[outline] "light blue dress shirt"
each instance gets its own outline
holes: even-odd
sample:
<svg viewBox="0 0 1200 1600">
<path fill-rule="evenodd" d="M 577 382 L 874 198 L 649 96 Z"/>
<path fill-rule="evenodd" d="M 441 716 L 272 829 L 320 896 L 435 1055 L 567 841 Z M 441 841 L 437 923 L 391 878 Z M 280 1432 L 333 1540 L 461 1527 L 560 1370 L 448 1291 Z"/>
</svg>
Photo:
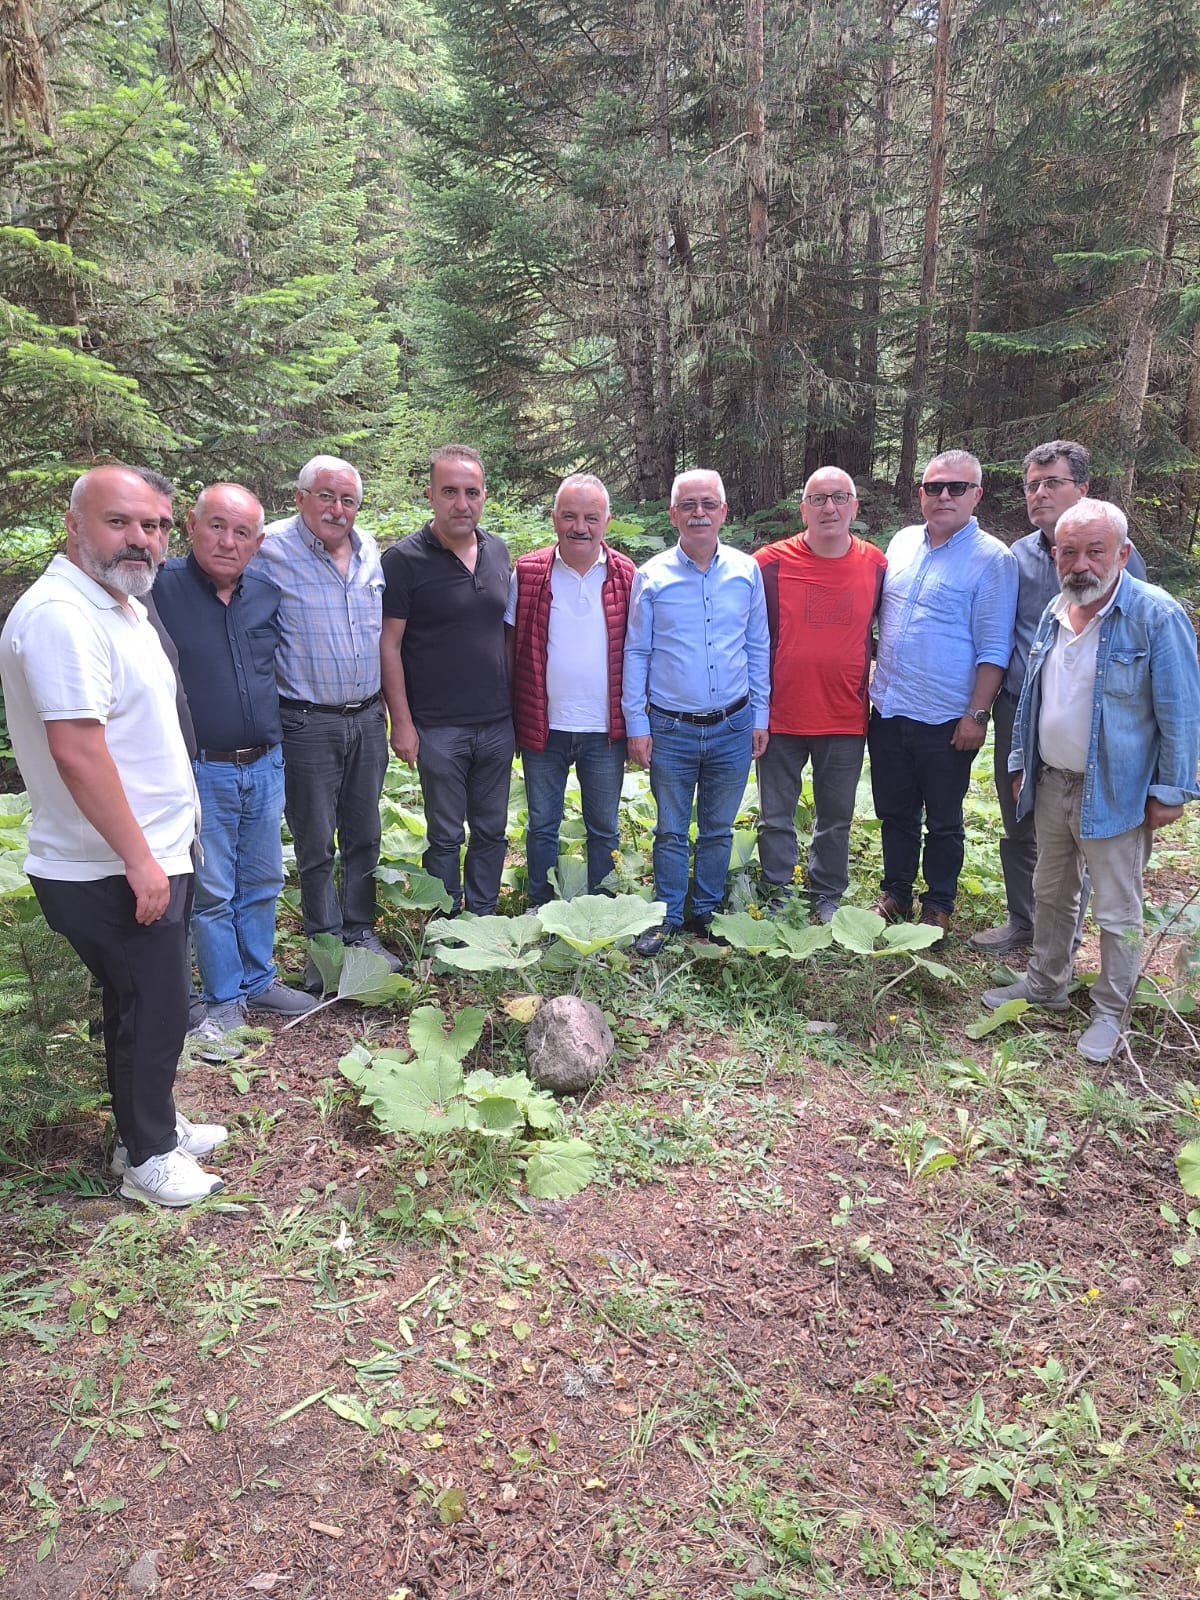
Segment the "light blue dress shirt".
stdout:
<svg viewBox="0 0 1200 1600">
<path fill-rule="evenodd" d="M 263 544 L 252 563 L 282 591 L 279 612 L 280 641 L 275 655 L 278 692 L 285 697 L 320 704 L 343 705 L 366 699 L 380 690 L 380 647 L 384 578 L 377 546 L 371 535 L 356 528 L 351 531 L 352 553 L 346 576 L 298 515 L 268 525 Z"/>
<path fill-rule="evenodd" d="M 924 524 L 901 528 L 889 542 L 880 613 L 877 661 L 869 698 L 882 717 L 903 716 L 932 726 L 959 719 L 970 710 L 976 670 L 983 663 L 1006 668 L 1011 654 L 1019 578 L 1016 560 L 1000 541 L 981 530 L 975 517 L 941 546 L 931 547 Z"/>
<path fill-rule="evenodd" d="M 631 595 L 624 654 L 622 709 L 629 736 L 649 735 L 648 701 L 665 710 L 704 713 L 722 709 L 749 695 L 757 730 L 769 727 L 770 649 L 765 597 L 760 569 L 751 556 L 721 543 L 707 569 L 703 571 L 677 545 L 651 558 L 635 575 Z"/>
</svg>

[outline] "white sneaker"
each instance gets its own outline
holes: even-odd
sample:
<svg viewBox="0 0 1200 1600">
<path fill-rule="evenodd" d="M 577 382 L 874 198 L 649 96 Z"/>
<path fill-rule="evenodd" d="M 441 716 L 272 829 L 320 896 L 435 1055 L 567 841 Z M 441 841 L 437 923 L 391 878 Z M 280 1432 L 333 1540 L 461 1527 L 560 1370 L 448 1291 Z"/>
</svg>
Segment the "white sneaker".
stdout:
<svg viewBox="0 0 1200 1600">
<path fill-rule="evenodd" d="M 195 1161 L 207 1155 L 227 1140 L 229 1131 L 222 1125 L 194 1123 L 177 1110 L 176 1117 L 177 1148 Z M 109 1171 L 115 1176 L 122 1176 L 129 1168 L 127 1148 L 118 1136 L 112 1154 Z"/>
<path fill-rule="evenodd" d="M 184 1207 L 214 1194 L 223 1188 L 222 1179 L 205 1171 L 181 1149 L 177 1148 L 165 1154 L 150 1157 L 136 1166 L 126 1167 L 120 1191 L 122 1197 L 145 1201 L 169 1207 Z"/>
</svg>

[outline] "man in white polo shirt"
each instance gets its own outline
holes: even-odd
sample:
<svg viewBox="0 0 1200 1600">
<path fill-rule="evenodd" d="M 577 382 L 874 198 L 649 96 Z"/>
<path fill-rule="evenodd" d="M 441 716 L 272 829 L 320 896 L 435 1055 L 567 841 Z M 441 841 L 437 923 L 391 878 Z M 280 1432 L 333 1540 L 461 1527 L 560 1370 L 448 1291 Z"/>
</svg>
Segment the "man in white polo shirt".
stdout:
<svg viewBox="0 0 1200 1600">
<path fill-rule="evenodd" d="M 106 1068 L 118 1137 L 112 1168 L 123 1176 L 122 1195 L 176 1207 L 193 1203 L 223 1186 L 196 1161 L 226 1139 L 224 1127 L 191 1123 L 175 1112 L 171 1091 L 187 1024 L 187 931 L 191 899 L 191 851 L 196 829 L 196 791 L 176 711 L 174 675 L 138 596 L 148 593 L 161 557 L 157 497 L 136 472 L 110 465 L 87 472 L 75 484 L 66 518 L 67 548 L 16 603 L 0 636 L 0 674 L 14 753 L 28 790 L 32 811 L 26 869 L 48 924 L 66 937 L 102 988 Z"/>
<path fill-rule="evenodd" d="M 594 894 L 611 870 L 619 839 L 618 811 L 626 757 L 625 729 L 620 705 L 624 637 L 634 569 L 631 559 L 607 546 L 604 537 L 611 520 L 609 494 L 600 479 L 590 474 L 571 474 L 559 485 L 551 514 L 558 543 L 520 557 L 513 572 L 505 621 L 508 631 L 516 739 L 522 755 L 528 813 L 526 853 L 529 903 L 535 907 L 553 898 L 548 874 L 557 864 L 566 782 L 573 763 L 579 780 L 586 841 L 588 890 Z"/>
</svg>

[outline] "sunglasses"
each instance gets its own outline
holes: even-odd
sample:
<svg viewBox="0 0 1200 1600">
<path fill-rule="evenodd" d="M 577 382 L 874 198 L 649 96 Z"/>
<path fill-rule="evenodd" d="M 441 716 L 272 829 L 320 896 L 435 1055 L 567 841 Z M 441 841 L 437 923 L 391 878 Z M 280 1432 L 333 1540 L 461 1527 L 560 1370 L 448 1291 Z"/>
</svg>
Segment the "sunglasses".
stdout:
<svg viewBox="0 0 1200 1600">
<path fill-rule="evenodd" d="M 970 489 L 978 489 L 980 485 L 965 481 L 934 481 L 927 483 L 921 483 L 920 488 L 921 492 L 931 498 L 939 498 L 944 492 L 956 499 L 961 497 Z"/>
</svg>

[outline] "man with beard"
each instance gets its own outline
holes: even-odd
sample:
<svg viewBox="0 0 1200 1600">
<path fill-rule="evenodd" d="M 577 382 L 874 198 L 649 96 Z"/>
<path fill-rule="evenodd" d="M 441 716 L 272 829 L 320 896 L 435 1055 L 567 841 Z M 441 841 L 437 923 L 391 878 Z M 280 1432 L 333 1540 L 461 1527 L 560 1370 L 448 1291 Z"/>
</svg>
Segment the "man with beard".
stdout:
<svg viewBox="0 0 1200 1600">
<path fill-rule="evenodd" d="M 139 598 L 150 590 L 160 557 L 159 511 L 155 494 L 137 474 L 121 466 L 105 466 L 86 473 L 75 484 L 66 518 L 67 548 L 16 603 L 0 637 L 0 671 L 14 752 L 29 792 L 32 812 L 26 870 L 48 924 L 66 937 L 102 988 L 106 1067 L 118 1137 L 112 1166 L 123 1175 L 122 1195 L 168 1206 L 189 1205 L 223 1186 L 196 1161 L 227 1138 L 220 1125 L 195 1125 L 175 1112 L 171 1090 L 187 1024 L 187 928 L 192 894 L 191 849 L 196 827 L 196 790 L 175 707 L 175 678 Z"/>
<path fill-rule="evenodd" d="M 624 661 L 622 704 L 630 759 L 649 770 L 657 811 L 653 851 L 655 894 L 666 906 L 664 923 L 639 935 L 633 946 L 639 956 L 655 956 L 682 928 L 689 881 L 689 839 L 694 803 L 697 821 L 690 927 L 699 937 L 709 938 L 712 915 L 722 906 L 730 860 L 732 826 L 743 797 L 751 763 L 767 749 L 770 687 L 770 643 L 762 574 L 752 557 L 718 540 L 728 512 L 722 480 L 715 471 L 698 469 L 680 474 L 673 483 L 669 517 L 679 536 L 677 545 L 651 558 L 635 575 L 631 594 Z"/>
<path fill-rule="evenodd" d="M 1067 1010 L 1075 929 L 1084 867 L 1091 873 L 1094 917 L 1100 927 L 1101 971 L 1092 991 L 1093 1018 L 1076 1047 L 1089 1062 L 1106 1061 L 1120 1040 L 1122 1023 L 1139 975 L 1142 926 L 1142 877 L 1154 830 L 1179 818 L 1187 801 L 1200 798 L 1196 772 L 1200 752 L 1200 681 L 1195 634 L 1181 606 L 1164 591 L 1127 575 L 1129 547 L 1126 516 L 1109 502 L 1085 498 L 1059 516 L 1055 532 L 1055 560 L 1063 592 L 1046 608 L 1033 641 L 1017 715 L 1009 764 L 1018 819 L 1034 811 L 1038 848 L 1034 879 L 1033 950 L 1025 973 L 1017 982 L 983 993 L 989 1009 L 1018 998 L 1053 1011 Z"/>
</svg>

